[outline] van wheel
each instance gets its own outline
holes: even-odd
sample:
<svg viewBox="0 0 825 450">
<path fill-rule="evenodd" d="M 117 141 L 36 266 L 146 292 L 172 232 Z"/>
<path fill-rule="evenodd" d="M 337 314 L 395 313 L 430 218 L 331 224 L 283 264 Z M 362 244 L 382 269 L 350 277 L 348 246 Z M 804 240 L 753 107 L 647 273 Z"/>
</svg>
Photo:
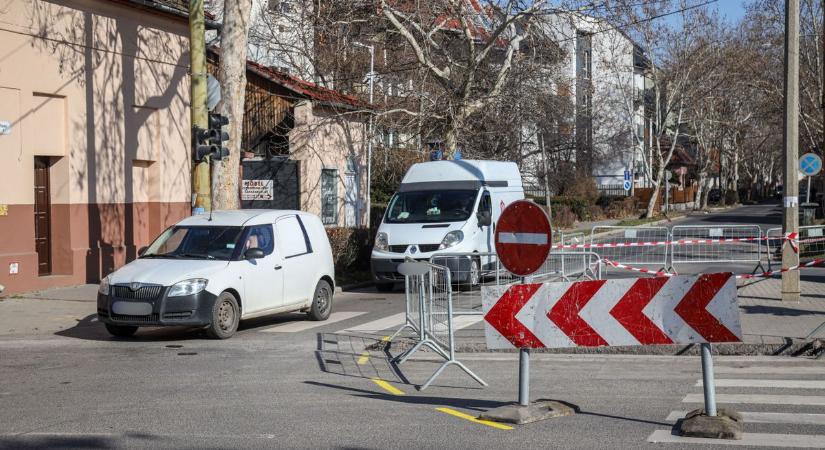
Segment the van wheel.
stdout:
<svg viewBox="0 0 825 450">
<path fill-rule="evenodd" d="M 212 338 L 217 339 L 226 339 L 234 335 L 238 328 L 240 316 L 238 304 L 236 298 L 230 292 L 222 292 L 212 307 L 212 312 L 211 323 L 206 329 L 207 335 Z"/>
<path fill-rule="evenodd" d="M 138 326 L 116 325 L 107 323 L 105 326 L 108 332 L 112 335 L 118 337 L 130 337 L 134 335 L 138 329 Z"/>
<path fill-rule="evenodd" d="M 323 321 L 327 319 L 331 313 L 333 300 L 333 294 L 332 289 L 329 283 L 323 280 L 320 280 L 317 285 L 315 290 L 311 307 L 308 313 L 309 319 L 315 321 Z"/>
<path fill-rule="evenodd" d="M 388 293 L 393 291 L 396 284 L 392 283 L 376 283 L 375 285 L 377 290 L 380 292 L 384 293 Z"/>
<path fill-rule="evenodd" d="M 474 287 L 480 285 L 480 262 L 478 258 L 471 258 L 470 265 L 468 271 L 467 277 L 462 284 L 466 287 Z"/>
</svg>

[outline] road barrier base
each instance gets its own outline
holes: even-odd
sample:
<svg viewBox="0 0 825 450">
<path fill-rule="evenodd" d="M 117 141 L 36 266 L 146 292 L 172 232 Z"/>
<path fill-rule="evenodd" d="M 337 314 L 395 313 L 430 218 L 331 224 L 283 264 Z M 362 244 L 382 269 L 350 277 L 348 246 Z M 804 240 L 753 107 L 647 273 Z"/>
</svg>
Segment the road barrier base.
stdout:
<svg viewBox="0 0 825 450">
<path fill-rule="evenodd" d="M 540 400 L 525 406 L 516 403 L 499 407 L 486 412 L 480 415 L 477 419 L 503 423 L 516 424 L 525 424 L 549 419 L 559 417 L 573 415 L 575 412 L 573 408 L 561 402 L 552 400 Z"/>
<path fill-rule="evenodd" d="M 734 410 L 722 408 L 718 410 L 716 417 L 706 415 L 704 409 L 699 409 L 692 411 L 686 415 L 685 419 L 679 421 L 676 426 L 681 436 L 699 438 L 738 440 L 742 439 L 743 435 L 743 422 L 742 415 Z"/>
</svg>

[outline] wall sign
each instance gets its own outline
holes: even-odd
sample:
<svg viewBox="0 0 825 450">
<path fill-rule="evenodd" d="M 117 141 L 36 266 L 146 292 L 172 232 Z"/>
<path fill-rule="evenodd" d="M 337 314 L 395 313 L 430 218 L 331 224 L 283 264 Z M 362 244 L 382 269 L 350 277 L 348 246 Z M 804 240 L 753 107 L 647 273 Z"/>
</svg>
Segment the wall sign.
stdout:
<svg viewBox="0 0 825 450">
<path fill-rule="evenodd" d="M 274 180 L 242 180 L 241 200 L 273 200 L 274 196 Z"/>
<path fill-rule="evenodd" d="M 0 135 L 10 135 L 12 130 L 12 126 L 11 122 L 7 121 L 0 121 Z"/>
<path fill-rule="evenodd" d="M 19 272 L 19 263 L 17 262 L 13 262 L 9 264 L 9 274 L 13 274 L 12 275 L 20 273 Z"/>
</svg>

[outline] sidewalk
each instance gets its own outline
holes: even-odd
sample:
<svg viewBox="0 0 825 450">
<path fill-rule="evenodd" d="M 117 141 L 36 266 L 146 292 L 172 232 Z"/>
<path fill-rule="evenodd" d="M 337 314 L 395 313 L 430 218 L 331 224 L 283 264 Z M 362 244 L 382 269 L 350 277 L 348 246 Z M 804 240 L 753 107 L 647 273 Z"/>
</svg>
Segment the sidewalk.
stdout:
<svg viewBox="0 0 825 450">
<path fill-rule="evenodd" d="M 96 321 L 96 305 L 97 285 L 89 284 L 79 286 L 53 289 L 37 292 L 4 297 L 0 297 L 0 338 L 15 336 L 38 336 L 54 334 L 74 327 L 91 326 L 100 326 Z"/>
</svg>

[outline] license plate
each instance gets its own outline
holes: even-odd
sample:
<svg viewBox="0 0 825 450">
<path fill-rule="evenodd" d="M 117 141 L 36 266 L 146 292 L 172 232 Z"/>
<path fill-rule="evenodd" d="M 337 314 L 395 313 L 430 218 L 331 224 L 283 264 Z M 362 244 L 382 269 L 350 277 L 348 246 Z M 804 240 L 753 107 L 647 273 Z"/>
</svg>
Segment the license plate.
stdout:
<svg viewBox="0 0 825 450">
<path fill-rule="evenodd" d="M 112 312 L 121 315 L 131 315 L 135 316 L 148 315 L 152 314 L 152 304 L 141 302 L 127 302 L 117 301 L 112 304 Z"/>
</svg>

